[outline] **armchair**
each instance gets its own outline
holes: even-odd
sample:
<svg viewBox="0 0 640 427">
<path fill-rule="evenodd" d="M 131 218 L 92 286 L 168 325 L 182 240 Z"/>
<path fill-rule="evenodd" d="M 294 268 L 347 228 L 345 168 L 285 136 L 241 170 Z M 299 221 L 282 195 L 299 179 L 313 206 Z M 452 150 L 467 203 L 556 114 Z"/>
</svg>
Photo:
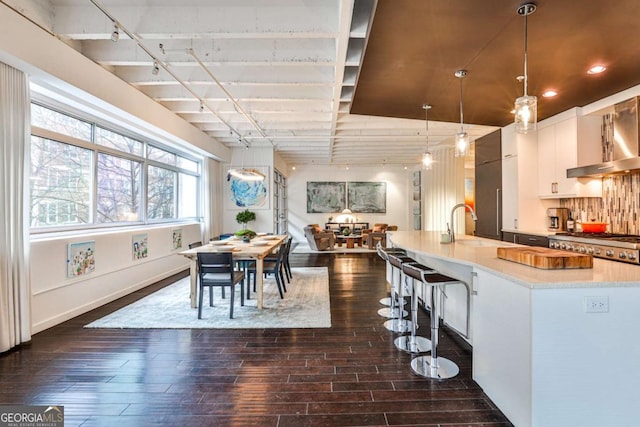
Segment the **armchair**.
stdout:
<svg viewBox="0 0 640 427">
<path fill-rule="evenodd" d="M 310 224 L 304 228 L 304 233 L 307 240 L 311 249 L 318 250 L 327 250 L 325 249 L 333 250 L 335 243 L 335 236 L 333 232 L 328 232 L 324 231 L 320 228 L 318 224 Z"/>
<path fill-rule="evenodd" d="M 386 248 L 386 232 L 381 232 L 373 231 L 367 234 L 366 241 L 368 248 L 372 250 L 376 248 L 377 244 L 380 243 L 381 247 Z"/>
</svg>

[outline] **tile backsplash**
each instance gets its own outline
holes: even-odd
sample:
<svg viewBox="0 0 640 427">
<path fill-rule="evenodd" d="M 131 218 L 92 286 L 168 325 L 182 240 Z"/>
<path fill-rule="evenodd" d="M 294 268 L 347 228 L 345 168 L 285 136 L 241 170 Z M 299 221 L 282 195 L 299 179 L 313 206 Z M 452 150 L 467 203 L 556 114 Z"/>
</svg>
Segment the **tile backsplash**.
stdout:
<svg viewBox="0 0 640 427">
<path fill-rule="evenodd" d="M 603 198 L 584 198 L 562 199 L 560 205 L 570 210 L 575 219 L 580 219 L 580 213 L 584 210 L 587 214 L 587 219 L 605 222 L 609 223 L 608 232 L 640 235 L 640 172 L 630 174 L 613 176 L 603 178 Z"/>
</svg>

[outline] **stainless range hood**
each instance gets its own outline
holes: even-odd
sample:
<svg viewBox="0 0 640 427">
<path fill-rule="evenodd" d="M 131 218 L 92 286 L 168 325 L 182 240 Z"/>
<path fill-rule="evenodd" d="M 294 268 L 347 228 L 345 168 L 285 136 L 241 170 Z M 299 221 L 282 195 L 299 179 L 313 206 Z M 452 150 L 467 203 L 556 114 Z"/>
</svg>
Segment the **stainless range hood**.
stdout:
<svg viewBox="0 0 640 427">
<path fill-rule="evenodd" d="M 615 111 L 613 119 L 613 138 L 609 147 L 605 145 L 603 152 L 611 157 L 608 161 L 598 164 L 567 169 L 567 178 L 594 177 L 600 177 L 604 175 L 627 173 L 633 170 L 640 170 L 640 156 L 639 137 L 640 129 L 639 110 L 638 106 L 639 102 L 638 96 L 614 105 Z"/>
</svg>

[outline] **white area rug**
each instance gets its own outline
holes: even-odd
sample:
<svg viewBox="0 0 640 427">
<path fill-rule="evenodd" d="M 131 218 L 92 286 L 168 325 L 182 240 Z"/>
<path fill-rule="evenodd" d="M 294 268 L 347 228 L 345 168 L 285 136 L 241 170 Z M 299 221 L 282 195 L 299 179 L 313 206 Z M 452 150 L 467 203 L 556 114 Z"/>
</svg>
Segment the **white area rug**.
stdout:
<svg viewBox="0 0 640 427">
<path fill-rule="evenodd" d="M 84 326 L 88 328 L 166 328 L 170 329 L 197 328 L 229 329 L 298 328 L 331 328 L 331 323 L 328 272 L 326 267 L 292 268 L 293 279 L 290 284 L 286 284 L 287 291 L 283 300 L 279 297 L 277 286 L 271 274 L 264 280 L 264 309 L 257 310 L 257 293 L 251 292 L 251 299 L 245 301 L 245 306 L 240 306 L 240 290 L 236 290 L 233 319 L 229 319 L 229 297 L 227 288 L 227 299 L 221 299 L 221 289 L 214 289 L 214 307 L 209 307 L 208 290 L 205 289 L 202 319 L 197 319 L 197 308 L 190 308 L 189 291 L 189 276 L 115 312 Z"/>
</svg>

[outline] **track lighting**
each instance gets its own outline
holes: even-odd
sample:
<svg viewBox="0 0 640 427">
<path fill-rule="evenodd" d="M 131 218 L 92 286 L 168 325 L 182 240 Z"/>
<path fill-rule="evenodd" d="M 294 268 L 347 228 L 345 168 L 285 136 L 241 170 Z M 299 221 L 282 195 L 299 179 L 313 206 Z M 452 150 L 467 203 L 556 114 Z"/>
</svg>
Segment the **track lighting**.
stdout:
<svg viewBox="0 0 640 427">
<path fill-rule="evenodd" d="M 114 24 L 114 29 L 111 35 L 111 41 L 114 42 L 114 43 L 119 41 L 120 34 L 119 32 L 119 28 L 117 24 Z"/>
<path fill-rule="evenodd" d="M 201 100 L 199 110 L 200 112 L 204 112 L 205 106 L 204 108 L 204 104 Z"/>
<path fill-rule="evenodd" d="M 154 60 L 153 64 L 152 73 L 154 75 L 158 75 L 159 73 L 159 65 L 157 60 Z"/>
</svg>

